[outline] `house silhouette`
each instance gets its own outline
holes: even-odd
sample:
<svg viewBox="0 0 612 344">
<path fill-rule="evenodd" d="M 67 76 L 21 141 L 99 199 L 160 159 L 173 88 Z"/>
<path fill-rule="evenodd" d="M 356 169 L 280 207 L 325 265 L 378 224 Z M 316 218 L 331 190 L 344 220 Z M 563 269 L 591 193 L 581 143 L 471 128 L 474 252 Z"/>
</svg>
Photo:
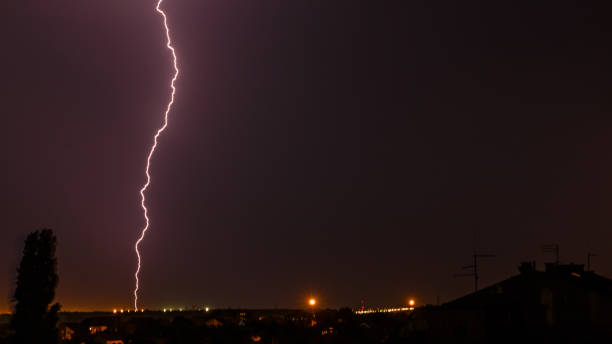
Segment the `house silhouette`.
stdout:
<svg viewBox="0 0 612 344">
<path fill-rule="evenodd" d="M 508 342 L 527 337 L 534 339 L 539 338 L 543 341 L 558 340 L 562 342 L 570 340 L 577 340 L 582 343 L 604 338 L 612 339 L 612 280 L 585 269 L 582 264 L 568 264 L 546 263 L 544 272 L 537 270 L 535 262 L 526 262 L 519 265 L 519 274 L 485 288 L 464 296 L 438 307 L 425 308 L 413 314 L 410 330 L 434 337 L 445 338 L 452 338 L 459 343 L 463 337 L 466 342 Z"/>
</svg>

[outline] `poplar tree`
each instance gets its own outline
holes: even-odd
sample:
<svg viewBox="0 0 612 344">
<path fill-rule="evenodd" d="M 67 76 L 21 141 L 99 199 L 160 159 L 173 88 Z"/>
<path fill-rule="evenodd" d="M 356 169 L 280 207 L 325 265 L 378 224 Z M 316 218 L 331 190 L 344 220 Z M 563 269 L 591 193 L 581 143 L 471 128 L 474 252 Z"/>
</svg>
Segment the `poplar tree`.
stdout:
<svg viewBox="0 0 612 344">
<path fill-rule="evenodd" d="M 58 282 L 56 250 L 56 238 L 51 229 L 43 229 L 29 234 L 26 239 L 21 262 L 18 271 L 15 291 L 13 301 L 15 303 L 13 315 L 11 319 L 12 332 L 12 344 L 54 344 L 59 343 L 59 334 L 57 326 L 60 307 L 58 303 L 51 305 L 55 297 L 55 292 Z"/>
</svg>

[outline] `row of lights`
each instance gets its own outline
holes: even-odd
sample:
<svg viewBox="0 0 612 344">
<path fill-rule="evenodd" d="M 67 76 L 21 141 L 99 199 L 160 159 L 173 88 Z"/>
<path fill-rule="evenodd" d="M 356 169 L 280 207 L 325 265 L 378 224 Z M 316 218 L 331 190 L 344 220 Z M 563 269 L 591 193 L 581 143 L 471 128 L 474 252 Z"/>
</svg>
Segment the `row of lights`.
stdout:
<svg viewBox="0 0 612 344">
<path fill-rule="evenodd" d="M 409 299 L 408 303 L 409 307 L 395 308 L 392 309 L 410 310 L 413 310 L 415 305 L 415 300 L 413 299 Z M 317 300 L 314 298 L 310 298 L 308 301 L 308 305 L 312 307 L 313 307 L 317 304 Z"/>
<path fill-rule="evenodd" d="M 144 309 L 138 310 L 131 310 L 117 309 L 113 309 L 113 314 L 122 313 L 126 312 L 127 313 L 132 313 L 144 312 Z"/>
<path fill-rule="evenodd" d="M 382 313 L 400 312 L 409 311 L 413 311 L 415 307 L 415 300 L 411 298 L 408 302 L 409 307 L 384 308 L 370 309 L 364 309 L 355 311 L 356 314 L 361 314 Z"/>
<path fill-rule="evenodd" d="M 138 310 L 134 311 L 129 310 L 125 311 L 124 309 L 117 310 L 119 309 L 113 309 L 113 314 L 128 312 L 126 313 L 134 312 L 138 312 Z M 312 307 L 314 307 L 317 303 L 317 302 L 315 298 L 311 298 L 308 300 L 308 304 Z M 172 308 L 165 308 L 161 311 L 166 312 L 172 312 L 175 310 Z M 205 307 L 204 311 L 209 313 L 210 309 L 209 307 Z M 184 310 L 181 308 L 177 311 L 181 312 Z M 144 312 L 144 309 L 141 309 L 140 312 Z"/>
<path fill-rule="evenodd" d="M 113 314 L 116 314 L 121 313 L 119 314 L 128 313 L 142 313 L 146 310 L 143 309 L 137 310 L 133 310 L 127 309 L 129 310 L 119 309 L 113 309 Z M 163 312 L 171 312 L 175 311 L 173 308 L 168 308 L 170 309 L 165 308 L 164 307 Z M 207 312 L 209 312 L 210 308 L 208 307 L 207 306 L 204 310 Z M 182 311 L 184 310 L 181 308 L 176 311 L 183 312 Z"/>
<path fill-rule="evenodd" d="M 401 307 L 397 308 L 385 308 L 375 309 L 359 310 L 355 311 L 355 314 L 359 314 L 360 315 L 364 314 L 379 313 L 389 313 L 398 312 L 413 311 L 415 307 Z"/>
<path fill-rule="evenodd" d="M 355 312 L 358 314 L 364 314 L 376 312 L 393 312 L 398 311 L 413 310 L 415 305 L 415 300 L 411 298 L 408 302 L 410 307 L 397 308 L 393 308 L 373 310 L 364 310 Z M 139 312 L 138 310 L 133 311 L 129 310 L 125 311 L 124 309 L 113 309 L 113 313 L 115 314 L 119 313 L 123 314 L 125 312 L 129 313 L 132 312 Z M 317 300 L 312 297 L 308 299 L 308 306 L 312 307 L 316 306 Z M 163 312 L 174 312 L 173 308 L 168 309 L 164 307 Z M 206 307 L 204 311 L 209 312 L 210 308 Z M 181 309 L 178 309 L 179 313 L 183 311 L 182 307 Z M 144 313 L 144 308 L 139 311 Z"/>
</svg>

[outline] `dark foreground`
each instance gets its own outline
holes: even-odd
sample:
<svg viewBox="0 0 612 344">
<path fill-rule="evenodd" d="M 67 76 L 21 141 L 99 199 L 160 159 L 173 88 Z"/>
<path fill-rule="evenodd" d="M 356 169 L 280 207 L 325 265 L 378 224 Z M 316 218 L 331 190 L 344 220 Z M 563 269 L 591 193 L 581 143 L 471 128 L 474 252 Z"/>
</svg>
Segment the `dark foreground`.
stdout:
<svg viewBox="0 0 612 344">
<path fill-rule="evenodd" d="M 393 343 L 395 338 L 399 338 L 402 327 L 407 323 L 409 313 L 400 313 L 392 315 L 380 315 L 358 316 L 348 309 L 339 310 L 320 310 L 315 313 L 299 310 L 215 310 L 208 312 L 151 312 L 123 314 L 97 313 L 62 313 L 60 328 L 63 343 L 131 343 L 135 344 L 156 343 L 334 343 Z M 1 344 L 7 343 L 8 325 L 2 324 Z"/>
<path fill-rule="evenodd" d="M 295 310 L 223 310 L 183 312 L 153 312 L 116 314 L 108 313 L 61 313 L 60 330 L 62 338 L 61 343 L 143 344 L 204 343 L 305 343 L 516 343 L 521 341 L 547 343 L 594 343 L 611 341 L 610 331 L 603 329 L 594 330 L 580 326 L 545 327 L 532 327 L 514 322 L 512 327 L 502 326 L 498 319 L 474 311 L 458 311 L 442 307 L 423 307 L 411 312 L 383 313 L 360 315 L 353 313 L 350 309 L 309 311 Z M 0 344 L 6 344 L 9 331 L 7 315 L 0 318 Z"/>
</svg>

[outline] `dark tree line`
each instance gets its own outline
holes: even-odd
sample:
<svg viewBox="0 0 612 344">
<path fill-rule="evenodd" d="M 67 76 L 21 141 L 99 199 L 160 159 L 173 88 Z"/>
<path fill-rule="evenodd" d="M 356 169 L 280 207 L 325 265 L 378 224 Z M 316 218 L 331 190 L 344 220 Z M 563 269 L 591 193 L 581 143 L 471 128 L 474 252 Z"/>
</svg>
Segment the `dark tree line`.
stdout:
<svg viewBox="0 0 612 344">
<path fill-rule="evenodd" d="M 13 315 L 11 319 L 11 327 L 13 331 L 11 338 L 11 344 L 50 344 L 59 342 L 59 335 L 57 326 L 60 307 L 58 303 L 52 304 L 55 297 L 55 292 L 58 282 L 56 251 L 56 238 L 51 229 L 43 229 L 29 234 L 26 239 L 21 262 L 18 271 L 15 293 L 13 299 L 15 303 Z"/>
</svg>

